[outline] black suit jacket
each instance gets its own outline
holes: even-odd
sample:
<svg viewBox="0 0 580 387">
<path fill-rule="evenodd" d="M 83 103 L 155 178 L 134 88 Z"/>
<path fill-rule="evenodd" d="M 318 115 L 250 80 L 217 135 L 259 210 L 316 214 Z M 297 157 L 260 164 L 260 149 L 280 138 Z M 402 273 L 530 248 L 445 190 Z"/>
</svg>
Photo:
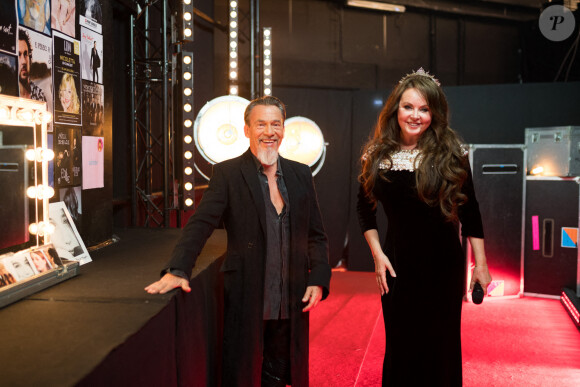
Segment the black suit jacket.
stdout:
<svg viewBox="0 0 580 387">
<path fill-rule="evenodd" d="M 225 319 L 224 324 L 223 385 L 242 386 L 256 386 L 260 384 L 262 348 L 263 302 L 266 245 L 265 204 L 255 164 L 249 149 L 242 156 L 216 164 L 209 185 L 195 213 L 189 220 L 166 268 L 182 269 L 190 276 L 196 259 L 213 230 L 223 221 L 226 229 L 228 242 L 226 256 L 221 269 L 224 274 Z M 308 313 L 300 312 L 304 305 L 301 301 L 307 286 L 315 285 L 323 287 L 323 299 L 328 296 L 331 271 L 328 261 L 328 245 L 309 166 L 282 158 L 280 162 L 290 203 L 290 300 L 292 377 L 294 386 L 308 386 Z"/>
</svg>

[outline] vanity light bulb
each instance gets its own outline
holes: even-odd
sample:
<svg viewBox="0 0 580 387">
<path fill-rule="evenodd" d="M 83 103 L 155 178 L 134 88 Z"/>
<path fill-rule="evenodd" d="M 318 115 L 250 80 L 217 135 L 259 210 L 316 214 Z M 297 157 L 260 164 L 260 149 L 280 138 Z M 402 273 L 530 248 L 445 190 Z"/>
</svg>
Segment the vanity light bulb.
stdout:
<svg viewBox="0 0 580 387">
<path fill-rule="evenodd" d="M 54 152 L 52 149 L 48 149 L 44 148 L 43 151 L 43 161 L 50 161 L 54 159 Z"/>
<path fill-rule="evenodd" d="M 31 161 L 35 161 L 36 159 L 36 151 L 33 149 L 28 149 L 25 154 L 27 160 Z"/>
<path fill-rule="evenodd" d="M 55 225 L 52 223 L 46 223 L 42 222 L 44 227 L 43 226 L 45 235 L 50 235 L 54 233 L 55 229 Z"/>
<path fill-rule="evenodd" d="M 52 114 L 49 112 L 44 112 L 42 116 L 42 120 L 46 123 L 48 123 L 52 121 Z"/>
<path fill-rule="evenodd" d="M 37 195 L 37 187 L 35 186 L 31 186 L 27 188 L 26 193 L 28 197 L 32 199 L 36 199 Z"/>
<path fill-rule="evenodd" d="M 190 198 L 189 198 L 185 200 L 185 205 L 189 207 L 193 205 L 193 200 Z"/>
<path fill-rule="evenodd" d="M 190 191 L 193 187 L 192 183 L 191 182 L 187 182 L 186 184 L 185 182 L 184 188 L 188 191 Z"/>
<path fill-rule="evenodd" d="M 2 120 L 4 121 L 9 119 L 10 115 L 10 110 L 8 107 L 4 106 L 0 108 L 0 120 Z"/>
<path fill-rule="evenodd" d="M 35 223 L 31 223 L 28 229 L 31 234 L 36 235 L 38 231 L 38 225 Z"/>
<path fill-rule="evenodd" d="M 17 116 L 20 121 L 29 122 L 33 121 L 33 115 L 32 111 L 23 109 L 21 109 L 17 112 Z"/>
<path fill-rule="evenodd" d="M 53 197 L 55 193 L 54 189 L 50 186 L 43 186 L 43 198 L 45 198 L 49 199 Z"/>
</svg>

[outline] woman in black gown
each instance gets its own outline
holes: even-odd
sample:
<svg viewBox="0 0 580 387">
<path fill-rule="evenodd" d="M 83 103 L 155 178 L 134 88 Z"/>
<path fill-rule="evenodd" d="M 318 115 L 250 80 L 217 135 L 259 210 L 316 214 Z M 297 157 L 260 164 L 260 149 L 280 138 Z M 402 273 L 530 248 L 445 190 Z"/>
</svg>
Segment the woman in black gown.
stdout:
<svg viewBox="0 0 580 387">
<path fill-rule="evenodd" d="M 381 295 L 386 334 L 386 350 L 383 367 L 383 386 L 462 386 L 461 335 L 461 312 L 464 290 L 465 260 L 459 236 L 458 226 L 461 222 L 461 234 L 469 238 L 474 252 L 475 264 L 470 285 L 471 291 L 475 282 L 480 282 L 485 292 L 491 280 L 485 257 L 481 216 L 475 195 L 467 155 L 454 131 L 448 127 L 448 110 L 446 98 L 437 80 L 421 69 L 404 77 L 395 88 L 382 110 L 373 136 L 364 147 L 357 209 L 362 230 L 373 255 L 377 280 Z M 376 218 L 376 205 L 378 201 L 383 205 L 388 221 L 388 227 L 384 249 L 380 244 Z"/>
</svg>

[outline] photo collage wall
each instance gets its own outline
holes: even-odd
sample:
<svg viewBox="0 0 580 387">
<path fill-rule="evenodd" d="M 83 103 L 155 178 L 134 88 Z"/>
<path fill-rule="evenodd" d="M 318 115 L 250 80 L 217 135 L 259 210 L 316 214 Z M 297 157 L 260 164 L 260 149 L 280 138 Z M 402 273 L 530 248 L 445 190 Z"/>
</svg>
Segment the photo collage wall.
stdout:
<svg viewBox="0 0 580 387">
<path fill-rule="evenodd" d="M 81 230 L 82 205 L 81 190 L 100 188 L 104 187 L 104 138 L 103 133 L 104 111 L 102 11 L 103 0 L 1 0 L 0 5 L 0 94 L 45 101 L 48 109 L 53 115 L 53 122 L 49 125 L 48 142 L 56 155 L 49 168 L 49 183 L 55 190 L 56 196 L 52 201 L 64 201 L 78 231 Z"/>
</svg>

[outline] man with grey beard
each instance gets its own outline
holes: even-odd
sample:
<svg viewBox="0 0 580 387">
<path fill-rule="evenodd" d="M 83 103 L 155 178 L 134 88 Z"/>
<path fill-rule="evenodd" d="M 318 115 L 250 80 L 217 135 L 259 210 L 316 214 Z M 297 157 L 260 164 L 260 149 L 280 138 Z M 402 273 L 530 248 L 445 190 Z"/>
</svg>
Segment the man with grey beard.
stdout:
<svg viewBox="0 0 580 387">
<path fill-rule="evenodd" d="M 244 131 L 250 142 L 250 149 L 240 156 L 215 165 L 212 178 L 196 211 L 186 225 L 160 280 L 144 288 L 149 293 L 165 293 L 175 288 L 190 292 L 189 280 L 193 266 L 207 239 L 223 219 L 228 236 L 226 256 L 221 270 L 224 274 L 224 301 L 225 309 L 222 375 L 222 386 L 308 386 L 308 351 L 309 311 L 328 296 L 331 271 L 328 261 L 328 244 L 309 167 L 279 156 L 278 150 L 284 135 L 285 106 L 276 97 L 266 96 L 250 102 L 244 114 Z"/>
</svg>

